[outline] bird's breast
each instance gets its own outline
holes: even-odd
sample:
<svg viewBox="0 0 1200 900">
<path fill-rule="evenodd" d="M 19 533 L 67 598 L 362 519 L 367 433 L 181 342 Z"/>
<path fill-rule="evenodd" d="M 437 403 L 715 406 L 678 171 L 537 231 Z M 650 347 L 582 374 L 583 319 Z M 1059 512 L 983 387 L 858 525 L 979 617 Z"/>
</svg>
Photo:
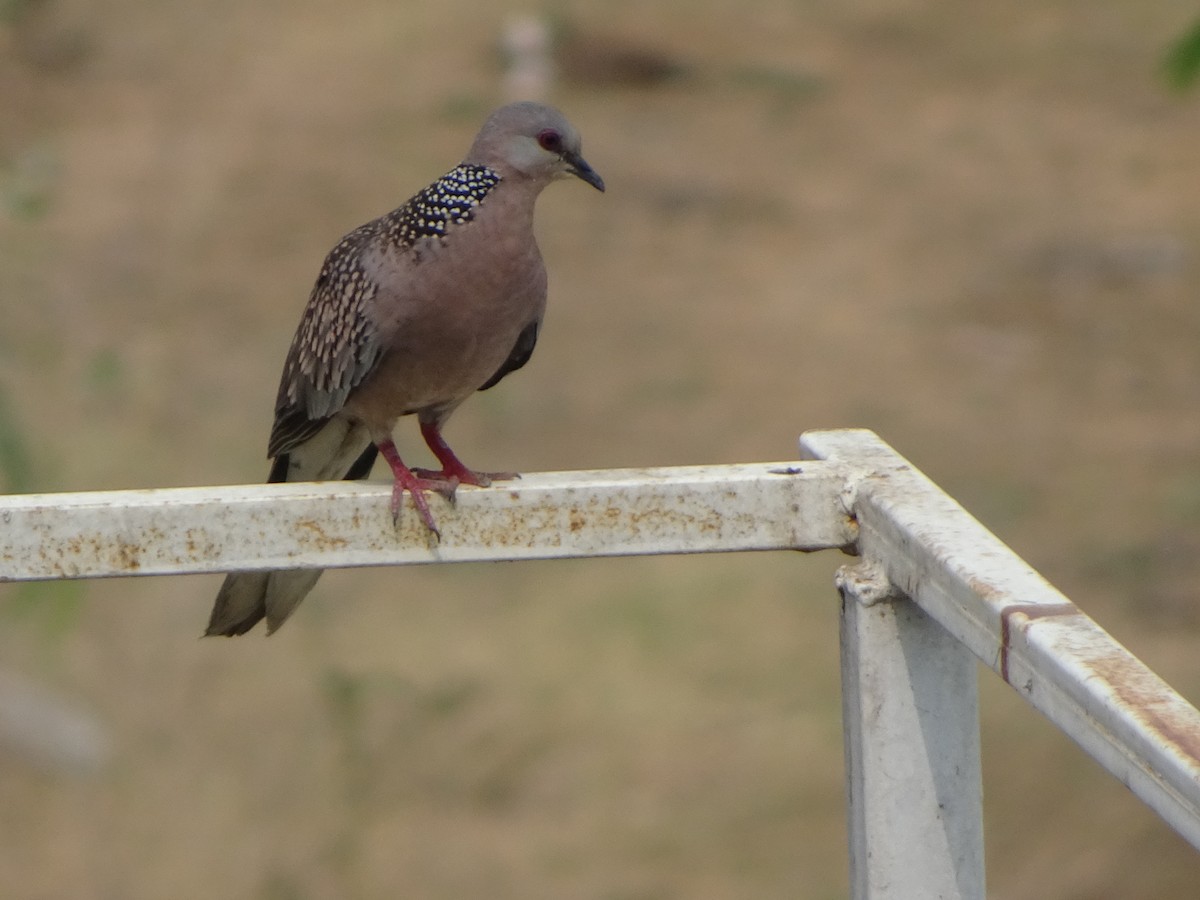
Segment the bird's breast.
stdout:
<svg viewBox="0 0 1200 900">
<path fill-rule="evenodd" d="M 445 237 L 419 240 L 407 253 L 389 253 L 371 261 L 371 275 L 381 287 L 371 309 L 382 339 L 383 353 L 378 368 L 347 400 L 347 410 L 361 418 L 385 421 L 419 409 L 455 406 L 488 380 L 508 358 L 523 328 L 542 315 L 546 294 L 546 275 L 531 227 L 515 228 L 493 216 L 479 215 L 470 223 L 450 229 Z"/>
</svg>

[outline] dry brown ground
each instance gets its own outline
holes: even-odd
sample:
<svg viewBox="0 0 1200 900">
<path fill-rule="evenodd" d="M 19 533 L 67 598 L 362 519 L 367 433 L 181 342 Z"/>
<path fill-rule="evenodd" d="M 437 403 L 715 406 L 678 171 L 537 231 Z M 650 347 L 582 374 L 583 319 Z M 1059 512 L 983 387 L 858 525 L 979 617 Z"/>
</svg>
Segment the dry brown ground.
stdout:
<svg viewBox="0 0 1200 900">
<path fill-rule="evenodd" d="M 610 183 L 606 196 L 563 184 L 543 198 L 540 227 L 552 279 L 552 311 L 533 365 L 459 413 L 449 434 L 466 459 L 488 467 L 532 470 L 785 459 L 805 428 L 869 426 L 891 441 L 1187 695 L 1200 698 L 1200 303 L 1200 98 L 1169 96 L 1154 74 L 1162 48 L 1195 14 L 1190 3 L 851 4 L 653 0 L 555 6 L 586 27 L 636 39 L 695 63 L 695 76 L 652 91 L 565 85 L 552 96 L 585 131 L 587 155 Z M 2 663 L 87 702 L 114 730 L 115 760 L 90 779 L 38 770 L 12 752 L 0 757 L 0 894 L 19 898 L 356 897 L 838 897 L 846 892 L 833 558 L 733 557 L 333 572 L 276 638 L 197 642 L 217 579 L 155 579 L 3 588 Z M 321 256 L 343 231 L 395 204 L 455 161 L 498 94 L 492 45 L 509 3 L 60 2 L 6 4 L 0 51 L 0 436 L 27 449 L 4 473 L 15 487 L 42 491 L 256 481 L 281 358 Z M 1200 859 L 1123 789 L 985 673 L 983 707 L 990 891 L 995 898 L 1194 898 Z"/>
</svg>

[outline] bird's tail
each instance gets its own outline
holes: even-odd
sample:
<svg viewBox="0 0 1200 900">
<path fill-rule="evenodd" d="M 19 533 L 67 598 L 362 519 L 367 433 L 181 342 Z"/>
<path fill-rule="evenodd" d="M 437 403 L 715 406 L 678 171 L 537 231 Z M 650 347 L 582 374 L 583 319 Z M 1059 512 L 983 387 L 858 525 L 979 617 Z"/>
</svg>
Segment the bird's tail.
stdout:
<svg viewBox="0 0 1200 900">
<path fill-rule="evenodd" d="M 205 636 L 232 636 L 244 634 L 265 617 L 268 634 L 274 632 L 288 617 L 314 586 L 322 573 L 321 569 L 294 569 L 260 572 L 234 572 L 227 575 L 217 595 Z M 275 458 L 268 481 L 272 482 L 346 479 L 353 480 L 368 477 L 378 451 L 365 428 L 340 417 L 334 417 L 311 438 Z"/>
</svg>

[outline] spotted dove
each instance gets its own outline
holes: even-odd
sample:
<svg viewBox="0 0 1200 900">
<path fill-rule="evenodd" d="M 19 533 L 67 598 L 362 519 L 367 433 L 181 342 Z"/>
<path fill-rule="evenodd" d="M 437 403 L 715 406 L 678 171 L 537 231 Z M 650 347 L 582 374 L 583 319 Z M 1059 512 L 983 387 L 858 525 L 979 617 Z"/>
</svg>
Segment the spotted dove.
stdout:
<svg viewBox="0 0 1200 900">
<path fill-rule="evenodd" d="M 427 530 L 440 537 L 424 492 L 432 490 L 451 498 L 458 484 L 482 486 L 515 474 L 473 472 L 460 461 L 442 437 L 442 427 L 452 412 L 476 391 L 488 389 L 527 362 L 535 346 L 546 300 L 546 272 L 532 229 L 535 200 L 551 181 L 574 175 L 603 192 L 604 181 L 582 158 L 580 135 L 557 109 L 524 101 L 500 108 L 487 119 L 463 162 L 395 210 L 348 233 L 326 257 L 285 361 L 269 443 L 270 482 L 365 478 L 381 453 L 395 476 L 390 508 L 397 519 L 406 491 Z M 316 583 L 320 569 L 229 573 L 219 591 L 205 635 L 242 635 L 265 617 L 269 634 L 278 628 Z M 396 449 L 391 433 L 399 417 L 416 414 L 421 434 L 442 467 L 437 472 L 406 467 Z"/>
</svg>

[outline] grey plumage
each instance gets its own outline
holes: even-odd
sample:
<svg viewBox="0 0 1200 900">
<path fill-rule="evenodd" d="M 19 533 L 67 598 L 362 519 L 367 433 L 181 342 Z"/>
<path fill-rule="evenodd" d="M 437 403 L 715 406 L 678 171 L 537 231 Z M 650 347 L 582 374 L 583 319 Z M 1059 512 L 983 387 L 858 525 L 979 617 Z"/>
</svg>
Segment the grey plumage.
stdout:
<svg viewBox="0 0 1200 900">
<path fill-rule="evenodd" d="M 398 517 L 405 491 L 430 532 L 439 535 L 423 491 L 432 490 L 451 497 L 459 484 L 481 485 L 513 474 L 473 472 L 460 462 L 440 435 L 447 417 L 473 392 L 487 389 L 526 363 L 533 351 L 545 306 L 547 276 L 532 232 L 533 206 L 542 189 L 554 179 L 574 175 L 602 191 L 603 181 L 581 157 L 579 134 L 556 109 L 533 103 L 517 103 L 499 109 L 488 118 L 463 162 L 395 210 L 347 234 L 326 257 L 285 361 L 267 453 L 273 460 L 269 481 L 300 481 L 366 477 L 380 452 L 393 471 L 392 512 Z M 269 633 L 279 627 L 317 581 L 319 569 L 228 574 L 217 597 L 206 635 L 243 634 L 265 616 Z M 417 414 L 422 435 L 442 466 L 441 471 L 411 470 L 401 460 L 390 435 L 397 419 Z"/>
</svg>

